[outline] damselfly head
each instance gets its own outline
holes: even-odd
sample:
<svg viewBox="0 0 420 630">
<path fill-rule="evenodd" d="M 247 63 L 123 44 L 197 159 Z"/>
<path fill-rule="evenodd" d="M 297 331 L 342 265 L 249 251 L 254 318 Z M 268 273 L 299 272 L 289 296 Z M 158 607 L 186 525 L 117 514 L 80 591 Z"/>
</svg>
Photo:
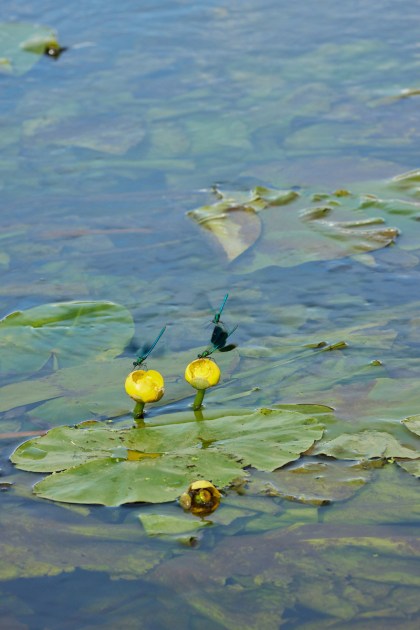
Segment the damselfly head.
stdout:
<svg viewBox="0 0 420 630">
<path fill-rule="evenodd" d="M 225 305 L 228 298 L 228 294 L 226 294 L 219 309 L 215 314 L 213 318 L 212 323 L 217 324 L 220 322 L 221 315 Z"/>
<path fill-rule="evenodd" d="M 141 365 L 151 353 L 157 344 L 166 329 L 165 325 L 161 330 L 151 346 L 150 345 L 146 351 L 143 347 L 143 350 L 139 355 L 136 360 L 133 364 L 135 368 Z"/>
</svg>

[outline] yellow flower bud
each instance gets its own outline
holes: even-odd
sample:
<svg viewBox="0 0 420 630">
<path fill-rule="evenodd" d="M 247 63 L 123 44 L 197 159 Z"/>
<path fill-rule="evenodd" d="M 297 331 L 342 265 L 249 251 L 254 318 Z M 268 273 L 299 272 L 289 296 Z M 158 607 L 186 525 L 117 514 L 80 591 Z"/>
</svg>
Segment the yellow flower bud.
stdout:
<svg viewBox="0 0 420 630">
<path fill-rule="evenodd" d="M 141 403 L 149 403 L 159 401 L 162 397 L 164 393 L 164 380 L 161 374 L 154 370 L 135 370 L 128 375 L 125 382 L 125 389 L 127 394 L 134 400 Z"/>
<path fill-rule="evenodd" d="M 186 492 L 181 495 L 179 501 L 184 510 L 187 510 L 197 516 L 204 516 L 216 510 L 220 503 L 221 496 L 222 496 L 218 489 L 210 482 L 206 480 L 199 480 L 191 484 Z"/>
<path fill-rule="evenodd" d="M 215 361 L 210 358 L 200 358 L 191 362 L 187 367 L 185 373 L 185 378 L 188 383 L 192 385 L 192 387 L 198 390 L 204 390 L 217 384 L 219 381 L 221 373 L 219 368 Z"/>
</svg>

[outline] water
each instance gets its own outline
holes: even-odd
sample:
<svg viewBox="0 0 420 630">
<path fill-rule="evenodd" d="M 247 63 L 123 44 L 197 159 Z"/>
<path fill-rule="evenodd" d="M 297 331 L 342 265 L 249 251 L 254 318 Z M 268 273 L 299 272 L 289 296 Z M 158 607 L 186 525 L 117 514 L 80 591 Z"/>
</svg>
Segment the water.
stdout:
<svg viewBox="0 0 420 630">
<path fill-rule="evenodd" d="M 1 258 L 0 315 L 54 301 L 111 300 L 129 308 L 136 322 L 136 336 L 126 352 L 128 367 L 139 346 L 167 322 L 168 328 L 153 356 L 176 354 L 209 343 L 205 327 L 226 292 L 230 295 L 224 317 L 229 328 L 238 323 L 234 341 L 242 353 L 241 364 L 224 387 L 208 394 L 209 407 L 304 402 L 331 404 L 351 426 L 399 427 L 400 418 L 418 413 L 417 352 L 418 223 L 405 224 L 396 246 L 374 251 L 366 257 L 307 260 L 299 253 L 294 266 L 279 267 L 267 241 L 269 213 L 262 214 L 262 235 L 255 245 L 231 264 L 209 234 L 186 216 L 186 212 L 215 200 L 210 189 L 216 184 L 223 190 L 245 191 L 257 185 L 299 190 L 304 208 L 313 193 L 347 188 L 381 196 L 389 178 L 418 167 L 418 96 L 393 100 L 406 88 L 418 88 L 418 19 L 412 3 L 382 0 L 345 7 L 329 0 L 316 8 L 312 2 L 234 1 L 89 2 L 2 1 L 2 21 L 36 22 L 57 29 L 60 43 L 70 48 L 56 61 L 42 56 L 24 76 L 0 74 Z M 416 479 L 395 465 L 372 471 L 372 478 L 354 497 L 320 507 L 252 494 L 229 494 L 196 548 L 145 536 L 137 517 L 142 512 L 177 513 L 177 506 L 67 507 L 34 499 L 29 490 L 38 476 L 13 470 L 7 459 L 22 438 L 5 437 L 1 442 L 2 479 L 16 482 L 1 498 L 6 541 L 0 587 L 0 626 L 11 629 L 124 628 L 281 628 L 418 628 L 415 534 L 417 530 Z M 325 361 L 293 363 L 297 372 L 276 368 L 285 342 L 313 340 L 355 340 L 342 361 L 333 352 Z M 27 432 L 49 428 L 48 420 L 31 405 L 2 413 L 0 434 Z M 383 359 L 390 381 L 365 384 L 359 371 L 373 359 Z M 354 337 L 348 328 L 369 324 L 382 329 L 376 347 L 371 332 Z M 256 270 L 254 251 L 273 258 Z M 300 239 L 292 252 L 307 251 L 312 242 Z M 413 444 L 415 439 L 394 428 L 402 441 Z M 184 409 L 189 401 L 180 400 L 166 410 Z M 399 225 L 400 217 L 386 216 L 387 225 Z M 4 385 L 20 380 L 5 374 Z"/>
</svg>

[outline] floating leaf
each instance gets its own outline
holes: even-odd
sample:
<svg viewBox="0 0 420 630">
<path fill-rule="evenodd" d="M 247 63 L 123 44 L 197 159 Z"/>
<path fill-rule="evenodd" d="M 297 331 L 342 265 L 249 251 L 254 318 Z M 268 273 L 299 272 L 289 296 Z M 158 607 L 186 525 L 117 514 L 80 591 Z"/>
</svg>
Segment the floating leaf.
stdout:
<svg viewBox="0 0 420 630">
<path fill-rule="evenodd" d="M 340 459 L 347 459 L 398 458 L 407 458 L 414 459 L 419 457 L 419 452 L 402 446 L 393 436 L 388 433 L 377 431 L 368 431 L 352 434 L 344 434 L 331 440 L 321 442 L 314 447 L 313 454 L 321 454 Z"/>
<path fill-rule="evenodd" d="M 415 459 L 417 460 L 398 460 L 396 463 L 407 472 L 416 477 L 420 477 L 420 459 Z"/>
<path fill-rule="evenodd" d="M 261 231 L 261 223 L 259 217 L 251 210 L 238 206 L 232 207 L 224 201 L 210 206 L 206 206 L 188 213 L 198 224 L 211 232 L 218 242 L 223 248 L 229 261 L 234 260 L 255 243 L 259 236 Z"/>
<path fill-rule="evenodd" d="M 17 75 L 22 75 L 29 71 L 38 60 L 40 55 L 44 54 L 47 48 L 59 48 L 56 32 L 47 27 L 25 23 L 16 22 L 0 23 L 0 74 L 2 71 Z"/>
<path fill-rule="evenodd" d="M 306 458 L 288 467 L 274 472 L 269 475 L 259 475 L 248 484 L 251 491 L 258 487 L 264 493 L 270 496 L 277 496 L 307 504 L 316 505 L 323 505 L 335 501 L 344 500 L 354 495 L 371 477 L 372 473 L 358 465 L 336 462 L 330 462 L 311 460 L 307 462 Z"/>
<path fill-rule="evenodd" d="M 25 442 L 17 448 L 11 457 L 11 461 L 18 463 L 20 468 L 34 472 L 50 472 L 61 471 L 93 459 L 109 458 L 111 454 L 123 443 L 118 432 L 102 426 L 88 429 L 84 428 L 62 426 L 50 430 L 43 437 Z"/>
<path fill-rule="evenodd" d="M 385 247 L 393 243 L 399 234 L 398 227 L 387 227 L 385 218 L 381 216 L 369 216 L 359 203 L 358 197 L 347 191 L 343 194 L 321 194 L 323 205 L 306 206 L 309 201 L 294 191 L 279 191 L 257 186 L 248 193 L 234 192 L 224 193 L 215 191 L 221 200 L 210 206 L 204 206 L 187 214 L 196 221 L 213 232 L 225 249 L 235 246 L 231 243 L 238 240 L 230 218 L 237 212 L 247 213 L 250 226 L 255 219 L 255 214 L 265 210 L 260 216 L 264 227 L 263 235 L 253 253 L 252 263 L 247 264 L 246 269 L 252 271 L 269 266 L 276 265 L 287 267 L 308 261 L 325 260 L 360 254 Z M 247 249 L 258 237 L 261 230 L 251 227 L 255 237 L 246 247 L 242 241 L 234 255 L 230 255 L 227 250 L 229 260 L 233 260 Z M 287 206 L 292 202 L 298 202 L 292 210 Z M 321 198 L 319 194 L 311 198 L 317 200 Z M 244 260 L 240 272 L 244 272 Z"/>
<path fill-rule="evenodd" d="M 60 427 L 52 430 L 44 436 L 31 440 L 19 446 L 10 458 L 21 469 L 40 472 L 65 471 L 53 474 L 37 484 L 34 489 L 39 496 L 65 502 L 94 503 L 113 505 L 136 501 L 161 502 L 174 500 L 190 482 L 202 479 L 211 480 L 216 486 L 223 487 L 234 479 L 246 476 L 242 468 L 249 465 L 265 470 L 272 470 L 296 459 L 322 435 L 323 427 L 318 421 L 297 412 L 263 409 L 256 412 L 230 416 L 209 414 L 208 419 L 197 421 L 191 411 L 152 418 L 147 427 L 130 429 Z"/>
<path fill-rule="evenodd" d="M 212 435 L 218 449 L 231 454 L 240 459 L 244 465 L 250 465 L 261 470 L 271 471 L 299 458 L 301 454 L 310 448 L 316 440 L 321 438 L 323 431 L 323 426 L 316 420 L 294 412 L 264 409 L 244 418 L 225 418 L 226 428 L 220 422 L 218 427 L 212 427 L 211 433 L 207 434 L 207 439 Z"/>
<path fill-rule="evenodd" d="M 300 195 L 294 191 L 280 191 L 258 186 L 248 194 L 238 195 L 231 197 L 229 193 L 223 193 L 216 189 L 215 193 L 221 200 L 211 205 L 205 206 L 186 213 L 203 227 L 211 231 L 225 251 L 230 262 L 239 256 L 256 242 L 260 235 L 261 229 L 261 222 L 257 214 L 262 209 L 271 206 L 287 205 L 296 199 Z"/>
<path fill-rule="evenodd" d="M 195 479 L 211 476 L 216 484 L 223 487 L 242 474 L 241 467 L 229 457 L 219 453 L 211 453 L 207 451 L 189 451 L 182 453 L 167 454 L 157 458 L 145 458 L 138 461 L 120 460 L 111 458 L 94 460 L 59 473 L 55 473 L 34 485 L 34 492 L 40 497 L 62 502 L 116 506 L 126 503 L 139 502 L 161 503 L 175 500 L 181 493 L 187 483 Z"/>
<path fill-rule="evenodd" d="M 404 426 L 410 431 L 420 437 L 420 415 L 415 415 L 417 416 L 412 416 L 404 419 L 401 421 Z"/>
<path fill-rule="evenodd" d="M 408 463 L 408 460 L 397 460 L 398 466 L 385 466 L 373 472 L 374 476 L 373 480 L 362 488 L 350 501 L 335 504 L 333 509 L 328 509 L 325 514 L 325 523 L 347 525 L 353 527 L 363 524 L 380 525 L 398 524 L 398 526 L 412 524 L 418 525 L 420 521 L 420 504 L 418 500 L 418 481 L 401 471 L 399 467 L 401 463 Z M 409 463 L 417 464 L 418 460 L 413 460 Z"/>
<path fill-rule="evenodd" d="M 3 373 L 26 373 L 40 369 L 49 359 L 53 360 L 53 368 L 73 366 L 84 362 L 88 359 L 101 359 L 114 357 L 121 353 L 134 334 L 133 320 L 129 311 L 120 305 L 109 302 L 79 302 L 75 301 L 42 305 L 28 310 L 11 313 L 0 321 L 0 368 Z"/>
</svg>

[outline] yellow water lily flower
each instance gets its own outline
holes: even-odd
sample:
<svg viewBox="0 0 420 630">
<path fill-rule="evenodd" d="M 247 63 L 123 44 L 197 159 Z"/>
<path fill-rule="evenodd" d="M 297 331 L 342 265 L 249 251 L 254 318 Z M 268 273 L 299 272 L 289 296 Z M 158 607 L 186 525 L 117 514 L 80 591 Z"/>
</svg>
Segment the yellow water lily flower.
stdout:
<svg viewBox="0 0 420 630">
<path fill-rule="evenodd" d="M 201 357 L 191 362 L 187 367 L 185 371 L 185 380 L 197 390 L 197 393 L 193 405 L 193 409 L 196 411 L 201 408 L 206 389 L 215 385 L 219 382 L 221 373 L 220 369 L 213 359 L 205 357 Z"/>
<path fill-rule="evenodd" d="M 135 370 L 127 376 L 125 383 L 125 389 L 127 394 L 138 403 L 149 403 L 159 401 L 162 397 L 164 393 L 164 380 L 161 374 L 154 370 Z"/>
<path fill-rule="evenodd" d="M 187 510 L 198 516 L 204 516 L 216 510 L 220 503 L 221 496 L 222 496 L 218 489 L 210 482 L 206 480 L 200 480 L 190 484 L 188 490 L 180 496 L 179 503 L 184 510 Z"/>
<path fill-rule="evenodd" d="M 215 361 L 210 358 L 198 358 L 190 363 L 185 370 L 185 380 L 197 390 L 204 390 L 219 383 L 221 373 L 219 368 Z"/>
</svg>

